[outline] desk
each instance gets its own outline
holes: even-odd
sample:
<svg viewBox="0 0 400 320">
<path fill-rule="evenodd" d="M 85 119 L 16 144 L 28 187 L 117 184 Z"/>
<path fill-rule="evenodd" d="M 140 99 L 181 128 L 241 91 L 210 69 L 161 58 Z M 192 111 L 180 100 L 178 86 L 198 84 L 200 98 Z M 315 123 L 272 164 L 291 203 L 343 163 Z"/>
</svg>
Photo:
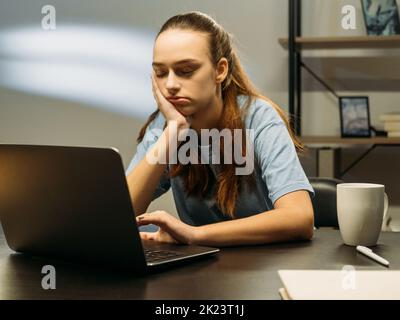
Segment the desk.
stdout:
<svg viewBox="0 0 400 320">
<path fill-rule="evenodd" d="M 278 290 L 282 285 L 277 273 L 278 269 L 330 269 L 341 270 L 344 265 L 352 265 L 358 270 L 387 270 L 386 268 L 356 252 L 355 248 L 343 244 L 338 230 L 316 230 L 312 241 L 246 247 L 224 248 L 216 256 L 143 277 L 127 276 L 63 264 L 53 264 L 57 271 L 56 290 L 42 290 L 41 285 L 43 261 L 32 259 L 19 255 L 10 255 L 11 251 L 6 246 L 4 237 L 0 236 L 0 299 L 7 299 L 201 299 L 280 299 Z M 400 233 L 383 232 L 374 251 L 389 260 L 391 264 L 390 270 L 400 269 Z"/>
</svg>

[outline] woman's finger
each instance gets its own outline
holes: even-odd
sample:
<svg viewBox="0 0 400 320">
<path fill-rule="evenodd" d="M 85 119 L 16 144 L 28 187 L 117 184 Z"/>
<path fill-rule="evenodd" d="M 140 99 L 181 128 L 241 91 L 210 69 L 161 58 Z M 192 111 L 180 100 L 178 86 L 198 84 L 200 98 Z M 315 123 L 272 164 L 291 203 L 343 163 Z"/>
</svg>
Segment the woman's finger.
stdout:
<svg viewBox="0 0 400 320">
<path fill-rule="evenodd" d="M 154 73 L 153 72 L 151 76 L 152 82 L 152 86 L 153 94 L 156 100 L 157 104 L 161 103 L 160 102 L 161 96 L 160 98 L 161 93 L 158 87 L 157 82 L 156 82 L 154 77 Z"/>
<path fill-rule="evenodd" d="M 145 213 L 136 217 L 136 221 L 138 226 L 141 226 L 151 224 L 157 225 L 157 226 L 161 227 L 165 226 L 165 219 L 162 219 L 162 216 L 156 212 L 152 213 Z"/>
<path fill-rule="evenodd" d="M 155 240 L 155 232 L 140 232 L 140 236 L 142 240 Z"/>
<path fill-rule="evenodd" d="M 154 78 L 154 74 L 151 75 L 152 86 L 152 90 L 153 96 L 157 104 L 158 105 L 159 105 L 159 101 L 158 96 L 156 92 L 156 84 Z"/>
<path fill-rule="evenodd" d="M 173 105 L 166 99 L 159 88 L 155 78 L 154 75 L 154 71 L 152 74 L 152 86 L 153 88 L 156 101 L 159 107 L 163 107 L 163 109 L 167 108 L 165 107 L 175 109 Z"/>
<path fill-rule="evenodd" d="M 149 224 L 149 223 L 146 219 L 147 212 L 143 214 L 136 217 L 136 221 L 138 226 L 141 226 Z"/>
</svg>

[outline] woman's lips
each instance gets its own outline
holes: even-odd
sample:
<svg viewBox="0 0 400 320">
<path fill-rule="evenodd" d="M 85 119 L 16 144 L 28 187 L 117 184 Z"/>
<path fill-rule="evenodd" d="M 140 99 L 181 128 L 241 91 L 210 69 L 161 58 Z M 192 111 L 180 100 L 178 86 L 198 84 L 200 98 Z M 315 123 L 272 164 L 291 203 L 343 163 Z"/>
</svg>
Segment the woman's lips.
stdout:
<svg viewBox="0 0 400 320">
<path fill-rule="evenodd" d="M 175 105 L 186 105 L 190 104 L 190 100 L 188 98 L 180 97 L 173 98 L 171 97 L 172 98 L 167 98 L 169 102 L 170 102 Z"/>
</svg>

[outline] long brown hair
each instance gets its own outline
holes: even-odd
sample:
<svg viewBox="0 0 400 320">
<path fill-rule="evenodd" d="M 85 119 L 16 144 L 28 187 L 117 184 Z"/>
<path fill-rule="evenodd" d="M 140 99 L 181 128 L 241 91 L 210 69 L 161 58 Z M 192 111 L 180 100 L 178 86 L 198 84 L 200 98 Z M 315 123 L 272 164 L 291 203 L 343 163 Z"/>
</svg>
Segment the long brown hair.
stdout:
<svg viewBox="0 0 400 320">
<path fill-rule="evenodd" d="M 165 22 L 158 34 L 157 37 L 163 32 L 170 29 L 176 29 L 191 30 L 208 34 L 209 42 L 210 57 L 215 67 L 223 56 L 228 60 L 228 75 L 221 84 L 223 104 L 223 110 L 218 129 L 226 128 L 230 130 L 241 129 L 245 133 L 243 120 L 247 110 L 251 103 L 253 98 L 260 98 L 270 103 L 278 113 L 285 123 L 297 151 L 302 151 L 303 147 L 301 143 L 296 137 L 290 126 L 288 118 L 282 109 L 269 99 L 261 94 L 253 85 L 244 70 L 232 45 L 231 36 L 209 16 L 200 12 L 191 12 L 174 16 Z M 250 176 L 239 176 L 235 174 L 236 163 L 226 164 L 222 161 L 221 169 L 216 182 L 216 201 L 221 211 L 231 217 L 235 219 L 235 207 L 242 183 L 254 181 Z M 204 164 L 190 164 L 184 165 L 179 163 L 171 165 L 169 177 L 175 177 L 180 175 L 184 177 L 186 192 L 190 195 L 203 197 L 211 186 L 209 167 Z M 140 131 L 137 142 L 141 142 L 148 126 L 156 117 L 159 111 L 157 108 L 150 116 Z M 237 95 L 244 95 L 248 97 L 247 101 L 242 109 L 238 106 Z M 220 144 L 221 152 L 221 159 L 223 159 L 223 140 Z M 243 143 L 242 155 L 246 155 L 246 147 Z"/>
</svg>

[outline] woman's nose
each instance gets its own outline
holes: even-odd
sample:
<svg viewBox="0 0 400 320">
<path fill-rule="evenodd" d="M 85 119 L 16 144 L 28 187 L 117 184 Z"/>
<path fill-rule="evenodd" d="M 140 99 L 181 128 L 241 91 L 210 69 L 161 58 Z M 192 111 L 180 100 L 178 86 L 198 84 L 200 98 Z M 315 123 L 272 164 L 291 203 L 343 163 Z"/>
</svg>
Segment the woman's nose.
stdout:
<svg viewBox="0 0 400 320">
<path fill-rule="evenodd" d="M 175 76 L 172 72 L 170 72 L 167 79 L 166 85 L 166 89 L 174 91 L 175 90 L 179 90 L 180 87 L 178 82 Z"/>
</svg>

